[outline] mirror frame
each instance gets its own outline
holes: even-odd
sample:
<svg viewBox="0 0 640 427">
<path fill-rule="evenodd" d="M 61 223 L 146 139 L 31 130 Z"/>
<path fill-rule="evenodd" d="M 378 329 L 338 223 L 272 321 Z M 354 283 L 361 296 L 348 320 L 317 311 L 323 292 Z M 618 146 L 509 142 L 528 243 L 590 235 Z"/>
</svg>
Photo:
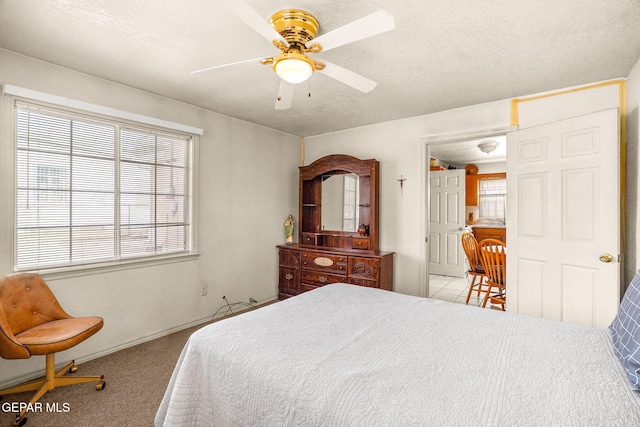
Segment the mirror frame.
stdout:
<svg viewBox="0 0 640 427">
<path fill-rule="evenodd" d="M 377 251 L 379 247 L 379 162 L 374 159 L 362 160 L 345 154 L 334 154 L 320 158 L 309 165 L 299 167 L 299 243 L 307 245 L 348 249 Z M 360 212 L 360 222 L 368 226 L 368 234 L 364 235 L 358 232 L 350 232 L 331 230 L 322 230 L 321 208 L 322 204 L 322 177 L 326 175 L 352 173 L 359 177 L 360 192 L 358 204 Z"/>
</svg>

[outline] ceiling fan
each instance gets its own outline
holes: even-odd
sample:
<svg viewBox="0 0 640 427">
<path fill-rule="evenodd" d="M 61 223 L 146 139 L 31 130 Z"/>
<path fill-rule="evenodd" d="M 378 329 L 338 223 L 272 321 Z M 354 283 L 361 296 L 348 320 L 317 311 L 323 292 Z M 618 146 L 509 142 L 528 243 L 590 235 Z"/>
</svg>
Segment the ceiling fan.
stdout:
<svg viewBox="0 0 640 427">
<path fill-rule="evenodd" d="M 317 62 L 306 54 L 322 52 L 394 29 L 394 19 L 388 12 L 381 10 L 326 33 L 316 37 L 320 28 L 317 18 L 310 13 L 299 9 L 285 9 L 273 14 L 267 23 L 258 13 L 242 0 L 228 0 L 220 3 L 231 12 L 276 46 L 281 52 L 278 56 L 255 58 L 193 71 L 192 74 L 252 61 L 259 61 L 264 65 L 270 65 L 281 79 L 275 106 L 278 111 L 291 108 L 295 85 L 307 80 L 316 71 L 366 93 L 374 89 L 377 83 L 365 77 L 327 61 Z"/>
</svg>

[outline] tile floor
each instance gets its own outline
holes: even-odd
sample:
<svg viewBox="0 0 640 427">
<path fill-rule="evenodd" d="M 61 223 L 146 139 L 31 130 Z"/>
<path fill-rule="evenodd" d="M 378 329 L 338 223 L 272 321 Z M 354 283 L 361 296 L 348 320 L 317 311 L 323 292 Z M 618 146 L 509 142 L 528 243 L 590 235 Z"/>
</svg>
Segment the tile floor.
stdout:
<svg viewBox="0 0 640 427">
<path fill-rule="evenodd" d="M 444 300 L 452 302 L 465 304 L 469 287 L 472 277 L 465 277 L 461 278 L 448 276 L 430 275 L 429 284 L 429 298 Z M 469 305 L 473 305 L 480 306 L 482 302 L 483 293 L 479 299 L 476 292 L 473 292 L 469 301 Z"/>
</svg>

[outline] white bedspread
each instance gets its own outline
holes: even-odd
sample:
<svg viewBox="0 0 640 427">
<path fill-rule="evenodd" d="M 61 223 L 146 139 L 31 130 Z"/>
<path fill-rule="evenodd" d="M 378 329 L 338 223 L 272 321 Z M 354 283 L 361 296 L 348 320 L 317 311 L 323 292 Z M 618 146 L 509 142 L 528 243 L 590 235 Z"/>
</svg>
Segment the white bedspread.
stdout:
<svg viewBox="0 0 640 427">
<path fill-rule="evenodd" d="M 155 425 L 212 426 L 504 426 L 640 426 L 640 395 L 634 393 L 613 351 L 609 331 L 590 328 L 344 284 L 334 284 L 208 326 L 194 333 L 184 348 L 156 417 Z"/>
</svg>

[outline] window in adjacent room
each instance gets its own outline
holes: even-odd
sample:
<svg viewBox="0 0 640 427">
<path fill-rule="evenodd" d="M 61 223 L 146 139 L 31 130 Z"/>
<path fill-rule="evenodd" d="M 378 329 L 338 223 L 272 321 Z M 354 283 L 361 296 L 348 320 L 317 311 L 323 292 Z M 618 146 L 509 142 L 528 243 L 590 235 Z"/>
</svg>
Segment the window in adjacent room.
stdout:
<svg viewBox="0 0 640 427">
<path fill-rule="evenodd" d="M 16 199 L 15 270 L 33 270 L 152 257 L 190 252 L 189 198 L 191 136 L 146 126 L 138 126 L 102 118 L 16 102 Z"/>
<path fill-rule="evenodd" d="M 501 220 L 503 224 L 506 216 L 506 198 L 507 194 L 506 187 L 506 179 L 496 178 L 492 178 L 490 179 L 481 179 L 479 182 L 479 217 L 483 219 Z"/>
</svg>

